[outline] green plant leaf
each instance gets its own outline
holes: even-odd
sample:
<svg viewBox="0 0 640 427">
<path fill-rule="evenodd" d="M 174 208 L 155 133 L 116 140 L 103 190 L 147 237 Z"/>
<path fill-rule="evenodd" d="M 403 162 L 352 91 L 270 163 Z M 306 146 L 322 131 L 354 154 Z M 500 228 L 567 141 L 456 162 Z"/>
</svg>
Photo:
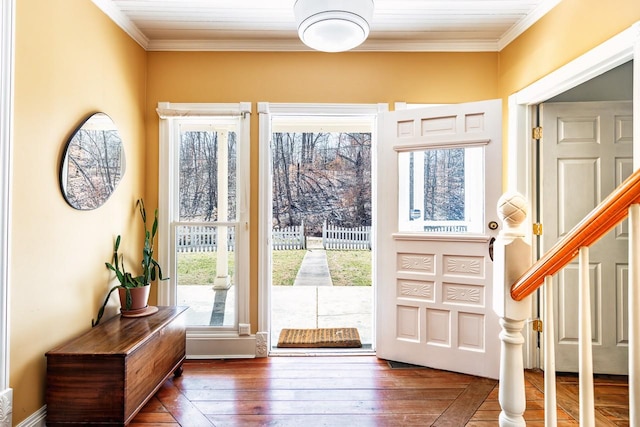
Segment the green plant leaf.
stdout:
<svg viewBox="0 0 640 427">
<path fill-rule="evenodd" d="M 129 287 L 125 288 L 126 301 L 125 306 L 125 310 L 130 310 L 132 305 L 132 299 L 131 292 Z"/>
<path fill-rule="evenodd" d="M 107 295 L 104 301 L 98 312 L 96 320 L 92 319 L 92 327 L 94 327 L 98 325 L 100 321 L 104 314 L 105 309 L 109 299 L 112 292 L 119 288 L 121 286 L 115 286 L 110 289 L 110 290 L 107 294 Z"/>
<path fill-rule="evenodd" d="M 154 220 L 151 231 L 147 229 L 146 216 L 146 211 L 143 199 L 139 199 L 136 203 L 142 219 L 144 228 L 144 239 L 142 251 L 142 257 L 140 265 L 142 270 L 141 274 L 135 277 L 125 270 L 124 255 L 119 253 L 119 249 L 121 241 L 121 237 L 119 234 L 114 242 L 112 263 L 104 262 L 107 268 L 115 273 L 116 277 L 120 284 L 114 287 L 109 293 L 118 288 L 122 288 L 126 290 L 126 299 L 125 310 L 131 308 L 131 294 L 129 289 L 135 287 L 140 287 L 148 285 L 158 277 L 161 281 L 169 278 L 163 277 L 161 268 L 157 261 L 153 258 L 154 254 L 154 242 L 158 229 L 158 210 L 154 209 Z M 104 311 L 104 306 L 96 321 L 92 321 L 92 325 L 97 324 Z"/>
<path fill-rule="evenodd" d="M 156 237 L 155 236 L 157 232 L 158 224 L 158 211 L 156 208 L 154 215 L 154 221 L 152 227 L 152 237 Z"/>
</svg>

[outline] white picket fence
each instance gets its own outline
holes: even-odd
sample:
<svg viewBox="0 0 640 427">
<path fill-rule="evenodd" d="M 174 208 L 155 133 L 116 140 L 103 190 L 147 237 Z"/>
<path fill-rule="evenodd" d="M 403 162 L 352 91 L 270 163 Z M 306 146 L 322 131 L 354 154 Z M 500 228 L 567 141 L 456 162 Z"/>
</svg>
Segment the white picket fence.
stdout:
<svg viewBox="0 0 640 427">
<path fill-rule="evenodd" d="M 323 225 L 322 238 L 323 236 L 323 248 L 328 249 L 353 250 L 371 250 L 371 226 L 366 226 L 351 228 L 336 227 L 329 224 L 325 221 Z"/>
<path fill-rule="evenodd" d="M 176 229 L 176 252 L 213 252 L 217 250 L 217 227 L 209 226 L 178 226 Z M 228 228 L 227 249 L 233 252 L 235 245 L 235 235 L 233 226 Z"/>
<path fill-rule="evenodd" d="M 464 233 L 468 231 L 468 223 L 464 221 L 424 221 L 423 226 L 423 231 L 427 232 L 436 233 Z"/>
<path fill-rule="evenodd" d="M 272 229 L 272 250 L 299 250 L 306 249 L 306 241 L 304 231 L 304 221 L 300 226 L 292 226 L 281 228 Z"/>
<path fill-rule="evenodd" d="M 346 228 L 329 225 L 324 221 L 322 233 L 322 241 L 324 249 L 345 250 L 371 250 L 371 227 L 367 226 L 352 228 Z M 177 226 L 176 231 L 176 252 L 213 252 L 217 250 L 217 226 Z M 304 222 L 300 225 L 272 229 L 272 250 L 302 250 L 306 249 L 305 227 Z M 227 245 L 228 251 L 233 251 L 235 247 L 235 235 L 233 227 L 229 227 Z"/>
</svg>

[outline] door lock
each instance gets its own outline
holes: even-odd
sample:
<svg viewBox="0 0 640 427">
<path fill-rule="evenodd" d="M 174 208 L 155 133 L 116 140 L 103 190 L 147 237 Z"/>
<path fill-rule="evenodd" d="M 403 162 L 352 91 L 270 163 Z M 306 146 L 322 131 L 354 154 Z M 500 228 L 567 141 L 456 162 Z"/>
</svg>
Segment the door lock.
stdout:
<svg viewBox="0 0 640 427">
<path fill-rule="evenodd" d="M 492 221 L 488 223 L 488 227 L 490 230 L 494 230 L 498 229 L 499 226 L 497 222 L 496 221 Z"/>
</svg>

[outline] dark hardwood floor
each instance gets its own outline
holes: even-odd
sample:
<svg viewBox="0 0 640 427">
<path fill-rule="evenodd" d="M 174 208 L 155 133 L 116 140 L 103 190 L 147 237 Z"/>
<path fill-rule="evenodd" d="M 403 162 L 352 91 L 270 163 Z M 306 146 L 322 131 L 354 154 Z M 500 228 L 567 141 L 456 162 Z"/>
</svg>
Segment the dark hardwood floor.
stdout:
<svg viewBox="0 0 640 427">
<path fill-rule="evenodd" d="M 388 363 L 373 356 L 300 356 L 250 359 L 199 361 L 186 361 L 183 376 L 167 381 L 130 424 L 137 427 L 262 426 L 300 426 L 304 427 L 327 426 L 473 426 L 496 426 L 499 413 L 497 381 L 449 372 L 408 366 L 390 367 Z M 626 377 L 605 376 L 596 378 L 596 398 L 597 426 L 628 426 L 628 395 Z M 558 426 L 578 425 L 577 380 L 576 375 L 558 375 Z M 540 371 L 527 371 L 526 377 L 527 411 L 525 416 L 528 426 L 543 426 L 543 410 L 542 375 Z"/>
</svg>

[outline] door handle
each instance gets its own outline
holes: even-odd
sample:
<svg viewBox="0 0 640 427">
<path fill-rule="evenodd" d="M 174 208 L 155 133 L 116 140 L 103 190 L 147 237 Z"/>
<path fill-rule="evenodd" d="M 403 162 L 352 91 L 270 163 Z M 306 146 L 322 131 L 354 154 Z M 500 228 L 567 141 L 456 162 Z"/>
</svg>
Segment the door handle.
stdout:
<svg viewBox="0 0 640 427">
<path fill-rule="evenodd" d="M 489 245 L 489 256 L 492 262 L 494 260 L 493 253 L 493 251 L 494 243 L 496 239 L 493 236 L 490 240 Z"/>
</svg>

